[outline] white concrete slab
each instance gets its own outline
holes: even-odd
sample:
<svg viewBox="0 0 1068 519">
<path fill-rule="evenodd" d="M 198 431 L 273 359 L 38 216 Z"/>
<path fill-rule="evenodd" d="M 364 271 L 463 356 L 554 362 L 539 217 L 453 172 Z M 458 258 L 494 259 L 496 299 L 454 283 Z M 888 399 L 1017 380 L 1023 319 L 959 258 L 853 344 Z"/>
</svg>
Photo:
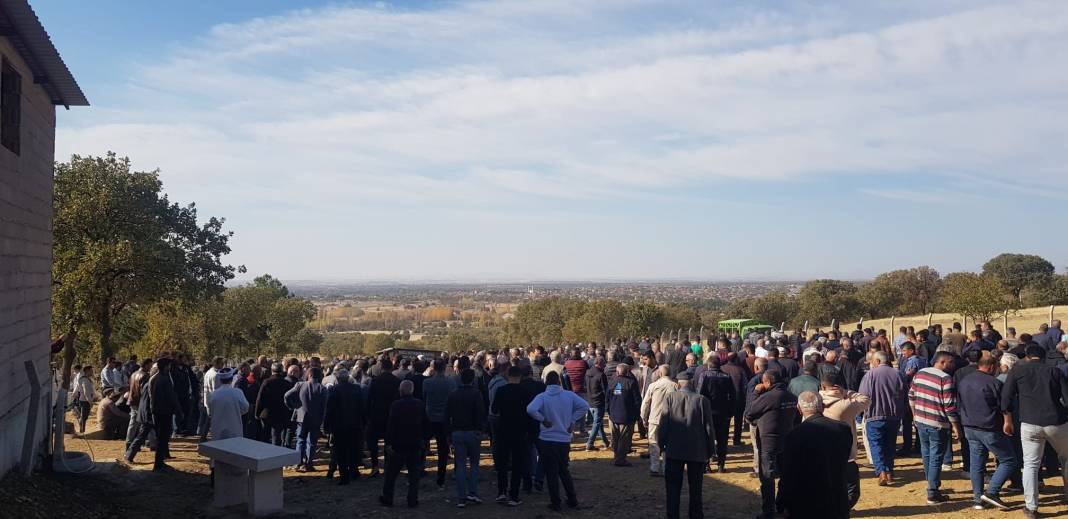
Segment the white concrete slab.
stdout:
<svg viewBox="0 0 1068 519">
<path fill-rule="evenodd" d="M 217 507 L 226 507 L 247 502 L 249 490 L 249 470 L 221 462 L 217 462 L 215 467 L 213 504 Z"/>
<path fill-rule="evenodd" d="M 249 470 L 255 473 L 267 471 L 297 464 L 299 460 L 299 453 L 294 450 L 240 437 L 200 443 L 198 449 L 198 453 L 222 463 Z"/>
<path fill-rule="evenodd" d="M 282 468 L 276 468 L 269 471 L 250 473 L 248 485 L 248 514 L 255 516 L 267 515 L 283 511 L 283 487 Z"/>
</svg>

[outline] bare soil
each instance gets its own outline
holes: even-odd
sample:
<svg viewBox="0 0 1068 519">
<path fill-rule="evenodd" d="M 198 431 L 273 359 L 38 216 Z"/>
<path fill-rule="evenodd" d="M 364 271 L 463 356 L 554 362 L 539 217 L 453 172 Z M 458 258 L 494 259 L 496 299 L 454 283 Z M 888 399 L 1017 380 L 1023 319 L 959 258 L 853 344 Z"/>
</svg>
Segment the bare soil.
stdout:
<svg viewBox="0 0 1068 519">
<path fill-rule="evenodd" d="M 395 508 L 384 508 L 377 503 L 383 478 L 362 477 L 345 488 L 325 478 L 326 459 L 321 460 L 319 473 L 303 473 L 287 470 L 284 474 L 286 517 L 409 517 L 414 513 L 421 517 L 540 518 L 563 516 L 579 518 L 612 517 L 622 514 L 632 517 L 655 518 L 664 516 L 664 479 L 649 477 L 647 460 L 632 455 L 633 467 L 613 467 L 610 451 L 585 452 L 578 441 L 572 445 L 572 468 L 581 507 L 558 514 L 547 509 L 548 497 L 543 493 L 524 494 L 522 506 L 510 508 L 494 503 L 496 480 L 486 446 L 483 451 L 479 491 L 486 503 L 457 510 L 451 478 L 443 492 L 436 489 L 432 467 L 420 485 L 420 506 L 414 511 L 403 506 L 407 486 L 403 474 L 397 483 Z M 233 518 L 245 516 L 243 506 L 219 510 L 212 507 L 207 460 L 196 453 L 196 438 L 177 438 L 171 443 L 175 459 L 169 462 L 177 471 L 161 474 L 151 472 L 152 453 L 145 449 L 131 467 L 116 461 L 124 450 L 122 440 L 103 440 L 98 430 L 80 438 L 66 437 L 67 450 L 90 452 L 98 465 L 94 471 L 86 475 L 45 474 L 29 479 L 9 476 L 0 487 L 0 517 L 107 519 L 128 517 L 149 518 L 159 514 L 176 518 Z M 944 476 L 943 488 L 952 500 L 939 506 L 925 505 L 925 482 L 918 457 L 901 459 L 898 465 L 898 481 L 892 487 L 878 487 L 869 466 L 861 466 L 862 496 L 852 517 L 996 518 L 1022 516 L 1022 494 L 1005 496 L 1014 509 L 1010 512 L 972 510 L 970 483 L 957 469 Z M 754 517 L 759 511 L 758 481 L 752 477 L 751 451 L 748 444 L 730 449 L 726 474 L 706 474 L 703 497 L 707 517 Z M 1042 488 L 1041 509 L 1049 517 L 1068 517 L 1068 506 L 1063 498 L 1060 478 L 1047 478 Z M 685 514 L 687 495 L 684 487 L 682 509 Z M 644 442 L 635 438 L 635 445 L 644 451 Z"/>
</svg>

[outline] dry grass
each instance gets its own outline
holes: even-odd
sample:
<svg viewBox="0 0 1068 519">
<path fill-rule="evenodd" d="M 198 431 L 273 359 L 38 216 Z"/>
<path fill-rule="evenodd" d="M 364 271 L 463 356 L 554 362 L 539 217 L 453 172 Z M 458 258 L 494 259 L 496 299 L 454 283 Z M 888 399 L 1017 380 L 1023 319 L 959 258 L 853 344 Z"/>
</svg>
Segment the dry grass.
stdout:
<svg viewBox="0 0 1068 519">
<path fill-rule="evenodd" d="M 999 315 L 991 319 L 993 326 L 1004 334 L 1005 327 L 1015 327 L 1018 333 L 1029 333 L 1033 334 L 1037 331 L 1040 324 L 1049 322 L 1050 317 L 1050 306 L 1009 311 L 1006 325 L 1006 316 Z M 926 328 L 928 324 L 928 316 L 924 315 L 895 317 L 891 326 L 891 318 L 873 319 L 863 321 L 864 326 L 876 329 L 885 329 L 891 332 L 901 326 L 913 326 L 917 329 Z M 964 329 L 968 330 L 970 325 L 975 325 L 972 320 L 965 321 L 963 315 L 950 313 L 936 313 L 931 316 L 931 324 L 942 324 L 944 328 L 948 328 L 954 322 L 960 322 L 966 325 Z M 1061 306 L 1054 309 L 1054 319 L 1068 320 L 1068 306 Z M 858 323 L 854 321 L 840 324 L 840 330 L 853 330 Z M 828 329 L 830 325 L 826 325 L 821 328 Z"/>
</svg>

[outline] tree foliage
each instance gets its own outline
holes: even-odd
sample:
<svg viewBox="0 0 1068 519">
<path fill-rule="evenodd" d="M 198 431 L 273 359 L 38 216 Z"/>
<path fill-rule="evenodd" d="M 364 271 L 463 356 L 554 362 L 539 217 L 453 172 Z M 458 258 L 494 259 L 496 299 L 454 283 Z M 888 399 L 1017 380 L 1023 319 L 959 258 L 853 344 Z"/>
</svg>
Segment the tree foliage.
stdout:
<svg viewBox="0 0 1068 519">
<path fill-rule="evenodd" d="M 654 303 L 646 301 L 636 301 L 627 304 L 624 308 L 624 315 L 621 333 L 629 337 L 651 336 L 660 334 L 666 327 L 666 318 L 663 309 Z"/>
<path fill-rule="evenodd" d="M 1049 283 L 1055 272 L 1055 267 L 1050 262 L 1039 256 L 1025 254 L 1003 253 L 984 263 L 982 273 L 996 277 L 1017 302 L 1021 302 L 1021 294 L 1024 289 L 1031 287 L 1037 287 Z"/>
<path fill-rule="evenodd" d="M 792 324 L 799 310 L 797 298 L 789 296 L 785 291 L 774 291 L 757 297 L 743 300 L 731 305 L 727 311 L 727 318 L 749 318 L 762 320 L 773 325 L 778 325 L 784 322 Z"/>
<path fill-rule="evenodd" d="M 969 318 L 980 320 L 986 320 L 1008 309 L 1016 308 L 1016 300 L 1008 295 L 1008 291 L 998 278 L 992 275 L 981 275 L 968 272 L 950 273 L 945 277 L 941 297 L 941 306 L 948 311 L 961 314 Z"/>
<path fill-rule="evenodd" d="M 823 279 L 809 282 L 804 285 L 798 295 L 798 321 L 806 320 L 812 323 L 829 323 L 833 320 L 849 320 L 860 316 L 863 306 L 857 296 L 858 289 L 853 283 L 837 280 Z"/>
<path fill-rule="evenodd" d="M 70 162 L 55 164 L 53 239 L 53 326 L 58 332 L 76 336 L 82 330 L 94 332 L 99 358 L 106 358 L 114 353 L 112 342 L 113 326 L 126 310 L 166 299 L 193 300 L 218 294 L 239 269 L 222 263 L 222 257 L 231 252 L 228 243 L 232 233 L 223 231 L 223 219 L 210 218 L 203 224 L 198 223 L 194 203 L 184 206 L 171 202 L 163 192 L 158 172 L 131 172 L 129 160 L 109 153 L 104 157 L 72 156 Z"/>
<path fill-rule="evenodd" d="M 921 266 L 910 269 L 897 270 L 881 274 L 872 281 L 859 287 L 857 296 L 863 306 L 863 311 L 866 317 L 882 317 L 886 316 L 926 314 L 931 310 L 933 303 L 937 300 L 942 283 L 939 273 L 934 269 L 927 266 Z"/>
</svg>

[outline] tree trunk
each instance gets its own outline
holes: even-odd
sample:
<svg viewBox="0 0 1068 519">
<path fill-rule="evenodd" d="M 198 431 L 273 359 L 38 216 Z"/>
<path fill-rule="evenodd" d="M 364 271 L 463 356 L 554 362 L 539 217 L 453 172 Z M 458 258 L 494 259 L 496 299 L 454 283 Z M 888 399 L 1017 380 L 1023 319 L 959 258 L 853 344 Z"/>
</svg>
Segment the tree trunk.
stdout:
<svg viewBox="0 0 1068 519">
<path fill-rule="evenodd" d="M 69 391 L 71 388 L 72 372 L 72 368 L 76 353 L 74 346 L 78 332 L 78 326 L 71 322 L 64 338 L 61 386 L 64 391 Z"/>
</svg>

